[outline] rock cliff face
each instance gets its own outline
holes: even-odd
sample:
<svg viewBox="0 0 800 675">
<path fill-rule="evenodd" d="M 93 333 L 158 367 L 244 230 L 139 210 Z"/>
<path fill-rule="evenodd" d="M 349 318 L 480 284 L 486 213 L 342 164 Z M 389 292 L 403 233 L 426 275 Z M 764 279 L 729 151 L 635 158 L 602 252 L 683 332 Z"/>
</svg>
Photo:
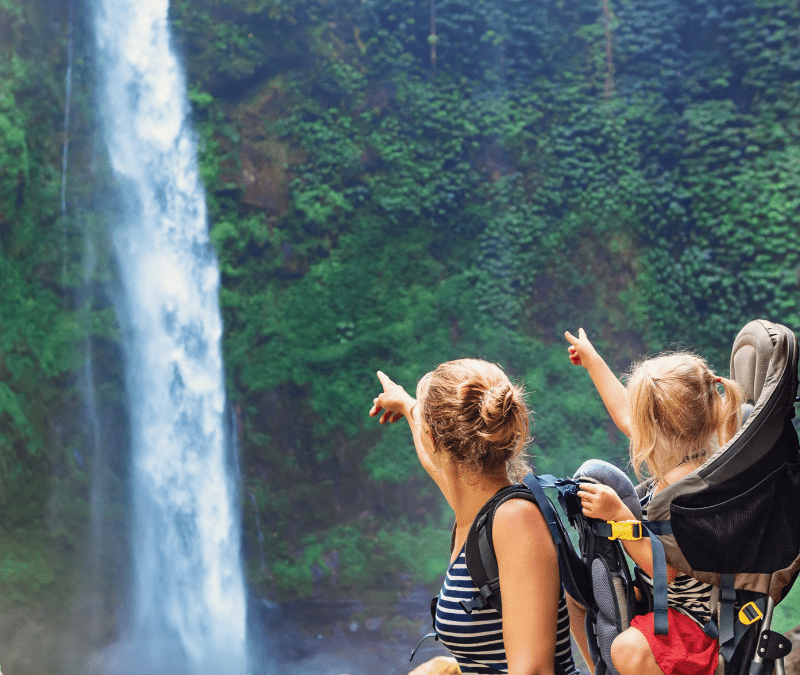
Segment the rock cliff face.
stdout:
<svg viewBox="0 0 800 675">
<path fill-rule="evenodd" d="M 785 660 L 785 671 L 786 675 L 800 675 L 800 625 L 784 634 L 792 641 L 792 650 Z"/>
</svg>

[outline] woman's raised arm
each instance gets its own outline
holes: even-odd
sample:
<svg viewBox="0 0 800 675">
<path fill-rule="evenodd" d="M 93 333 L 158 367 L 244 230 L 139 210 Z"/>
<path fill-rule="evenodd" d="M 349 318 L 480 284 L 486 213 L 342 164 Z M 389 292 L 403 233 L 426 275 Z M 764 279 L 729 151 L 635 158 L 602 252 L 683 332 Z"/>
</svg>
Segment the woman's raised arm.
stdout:
<svg viewBox="0 0 800 675">
<path fill-rule="evenodd" d="M 441 490 L 451 507 L 453 506 L 444 474 L 437 469 L 430 456 L 426 443 L 433 451 L 434 445 L 430 431 L 423 430 L 418 403 L 416 399 L 409 395 L 402 386 L 397 384 L 379 370 L 377 375 L 384 390 L 374 401 L 369 414 L 372 418 L 380 414 L 380 423 L 394 423 L 405 417 L 408 421 L 418 458 L 423 467 Z"/>
</svg>

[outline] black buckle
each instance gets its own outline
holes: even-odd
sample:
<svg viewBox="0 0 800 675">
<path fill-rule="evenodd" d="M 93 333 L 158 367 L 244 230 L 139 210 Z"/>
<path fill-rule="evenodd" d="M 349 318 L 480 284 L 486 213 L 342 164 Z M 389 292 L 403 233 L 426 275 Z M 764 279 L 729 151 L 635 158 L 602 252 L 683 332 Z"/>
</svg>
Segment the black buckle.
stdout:
<svg viewBox="0 0 800 675">
<path fill-rule="evenodd" d="M 481 595 L 477 595 L 473 598 L 466 600 L 458 601 L 464 611 L 468 614 L 471 614 L 473 610 L 477 609 L 480 610 L 486 607 L 487 603 L 485 599 Z"/>
</svg>

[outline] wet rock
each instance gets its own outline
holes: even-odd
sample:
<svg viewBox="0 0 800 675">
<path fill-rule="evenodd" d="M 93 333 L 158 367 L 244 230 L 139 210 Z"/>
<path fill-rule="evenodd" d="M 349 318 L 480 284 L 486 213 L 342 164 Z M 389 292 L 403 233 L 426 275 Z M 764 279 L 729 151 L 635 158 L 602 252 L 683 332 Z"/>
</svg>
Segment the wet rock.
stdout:
<svg viewBox="0 0 800 675">
<path fill-rule="evenodd" d="M 786 657 L 784 662 L 786 675 L 800 675 L 800 626 L 799 626 L 785 633 L 785 636 L 791 640 L 792 646 L 792 650 L 788 656 Z"/>
<path fill-rule="evenodd" d="M 325 573 L 323 569 L 318 565 L 314 564 L 311 569 L 312 579 L 313 583 L 319 583 L 325 579 Z"/>
<path fill-rule="evenodd" d="M 283 167 L 288 161 L 286 150 L 280 143 L 260 143 L 260 147 L 250 146 L 241 153 L 241 181 L 244 192 L 241 200 L 246 204 L 264 209 L 271 213 L 281 215 L 285 214 L 288 207 L 288 179 Z"/>
<path fill-rule="evenodd" d="M 380 629 L 384 621 L 382 617 L 375 617 L 365 620 L 365 628 L 370 631 L 376 631 Z"/>
</svg>

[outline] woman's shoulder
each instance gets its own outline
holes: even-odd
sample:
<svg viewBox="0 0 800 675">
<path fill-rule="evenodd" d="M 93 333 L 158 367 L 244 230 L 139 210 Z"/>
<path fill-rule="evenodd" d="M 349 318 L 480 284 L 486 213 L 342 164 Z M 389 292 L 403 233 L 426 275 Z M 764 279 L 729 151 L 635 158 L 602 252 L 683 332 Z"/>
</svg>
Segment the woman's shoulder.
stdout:
<svg viewBox="0 0 800 675">
<path fill-rule="evenodd" d="M 510 498 L 503 501 L 497 508 L 495 514 L 495 521 L 498 517 L 505 518 L 512 514 L 521 517 L 525 517 L 524 514 L 542 514 L 536 504 L 528 499 L 524 498 Z"/>
<path fill-rule="evenodd" d="M 503 502 L 495 511 L 493 523 L 493 538 L 506 536 L 518 538 L 521 534 L 524 537 L 526 533 L 537 536 L 544 534 L 549 536 L 546 523 L 537 505 L 526 499 L 515 498 Z"/>
<path fill-rule="evenodd" d="M 558 569 L 557 553 L 546 522 L 537 506 L 533 503 L 524 499 L 512 499 L 501 504 L 496 511 L 492 531 L 492 538 L 502 584 L 533 594 L 541 583 L 550 588 L 553 577 L 557 579 Z"/>
</svg>

